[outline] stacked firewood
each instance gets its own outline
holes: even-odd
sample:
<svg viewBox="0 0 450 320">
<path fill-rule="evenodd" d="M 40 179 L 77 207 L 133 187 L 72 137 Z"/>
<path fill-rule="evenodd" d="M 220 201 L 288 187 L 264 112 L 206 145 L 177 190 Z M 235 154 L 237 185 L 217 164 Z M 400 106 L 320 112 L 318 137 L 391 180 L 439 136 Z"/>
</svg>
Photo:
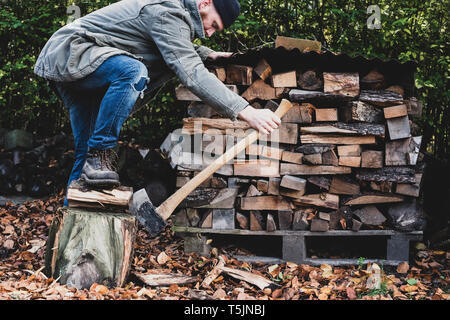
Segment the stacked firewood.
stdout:
<svg viewBox="0 0 450 320">
<path fill-rule="evenodd" d="M 394 84 L 375 68 L 363 75 L 356 72 L 332 72 L 294 68 L 277 73 L 263 57 L 256 65 L 227 65 L 209 69 L 231 89 L 240 94 L 255 108 L 268 108 L 274 111 L 282 97 L 290 100 L 294 107 L 283 117 L 281 126 L 269 136 L 262 137 L 231 162 L 226 164 L 198 188 L 183 202 L 176 216 L 176 224 L 194 227 L 219 229 L 280 230 L 308 230 L 312 231 L 376 229 L 391 228 L 403 230 L 417 230 L 423 228 L 423 213 L 418 200 L 423 170 L 420 151 L 421 137 L 417 135 L 418 128 L 411 120 L 421 116 L 421 104 L 415 97 L 407 97 L 402 86 Z M 209 106 L 203 103 L 185 87 L 179 86 L 176 90 L 177 100 L 191 102 L 182 129 L 171 133 L 161 147 L 177 171 L 177 187 L 181 187 L 214 159 L 243 137 L 250 128 L 245 121 L 225 119 Z"/>
<path fill-rule="evenodd" d="M 23 130 L 16 129 L 10 131 L 4 130 L 3 136 L 0 129 L 0 195 L 6 196 L 13 195 L 42 196 L 57 193 L 65 186 L 73 161 L 73 152 L 69 152 L 69 147 L 72 142 L 64 133 L 48 138 L 39 140 L 34 138 L 32 134 Z"/>
</svg>

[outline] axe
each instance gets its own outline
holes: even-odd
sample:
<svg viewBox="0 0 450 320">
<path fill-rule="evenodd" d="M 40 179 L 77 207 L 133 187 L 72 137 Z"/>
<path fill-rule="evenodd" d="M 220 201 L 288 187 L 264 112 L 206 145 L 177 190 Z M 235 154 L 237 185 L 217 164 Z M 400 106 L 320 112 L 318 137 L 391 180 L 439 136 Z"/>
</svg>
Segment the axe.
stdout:
<svg viewBox="0 0 450 320">
<path fill-rule="evenodd" d="M 248 146 L 255 142 L 259 137 L 261 133 L 254 129 L 250 129 L 250 133 L 244 138 L 210 164 L 181 188 L 163 202 L 160 206 L 156 207 L 152 204 L 145 190 L 141 189 L 134 193 L 130 205 L 131 212 L 136 216 L 138 221 L 145 227 L 152 237 L 161 232 L 167 225 L 166 221 L 182 201 L 202 183 L 224 165 L 231 160 Z M 275 112 L 280 119 L 284 115 L 291 109 L 292 105 L 288 100 L 283 99 Z"/>
</svg>

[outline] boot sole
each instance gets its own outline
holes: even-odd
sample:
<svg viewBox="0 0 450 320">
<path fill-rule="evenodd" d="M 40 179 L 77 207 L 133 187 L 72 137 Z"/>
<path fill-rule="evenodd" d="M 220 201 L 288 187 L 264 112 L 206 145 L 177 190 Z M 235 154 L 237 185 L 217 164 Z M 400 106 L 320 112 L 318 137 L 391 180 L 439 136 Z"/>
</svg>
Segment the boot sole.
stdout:
<svg viewBox="0 0 450 320">
<path fill-rule="evenodd" d="M 100 186 L 103 187 L 116 187 L 120 186 L 120 182 L 116 180 L 108 179 L 90 179 L 84 174 L 82 174 L 80 178 L 86 185 L 98 187 Z"/>
</svg>

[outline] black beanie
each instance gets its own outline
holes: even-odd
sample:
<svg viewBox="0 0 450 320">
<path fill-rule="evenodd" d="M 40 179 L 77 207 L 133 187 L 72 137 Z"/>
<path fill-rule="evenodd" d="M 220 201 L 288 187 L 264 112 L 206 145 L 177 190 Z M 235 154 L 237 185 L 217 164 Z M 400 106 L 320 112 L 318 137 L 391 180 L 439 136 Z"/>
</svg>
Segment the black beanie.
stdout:
<svg viewBox="0 0 450 320">
<path fill-rule="evenodd" d="M 213 0 L 214 5 L 218 12 L 221 17 L 224 27 L 225 28 L 227 28 L 233 24 L 233 23 L 239 15 L 240 11 L 240 5 L 238 1 L 236 0 Z"/>
</svg>

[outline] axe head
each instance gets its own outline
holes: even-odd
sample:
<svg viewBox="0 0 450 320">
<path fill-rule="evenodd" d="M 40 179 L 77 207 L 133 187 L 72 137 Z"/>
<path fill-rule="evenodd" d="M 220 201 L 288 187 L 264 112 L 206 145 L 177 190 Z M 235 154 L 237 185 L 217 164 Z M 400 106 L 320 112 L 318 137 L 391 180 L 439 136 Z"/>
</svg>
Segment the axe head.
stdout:
<svg viewBox="0 0 450 320">
<path fill-rule="evenodd" d="M 133 194 L 130 205 L 130 210 L 136 217 L 139 223 L 141 223 L 153 238 L 163 230 L 164 230 L 167 225 L 166 221 L 158 214 L 155 207 L 150 200 L 147 193 L 145 189 L 140 189 Z"/>
</svg>

